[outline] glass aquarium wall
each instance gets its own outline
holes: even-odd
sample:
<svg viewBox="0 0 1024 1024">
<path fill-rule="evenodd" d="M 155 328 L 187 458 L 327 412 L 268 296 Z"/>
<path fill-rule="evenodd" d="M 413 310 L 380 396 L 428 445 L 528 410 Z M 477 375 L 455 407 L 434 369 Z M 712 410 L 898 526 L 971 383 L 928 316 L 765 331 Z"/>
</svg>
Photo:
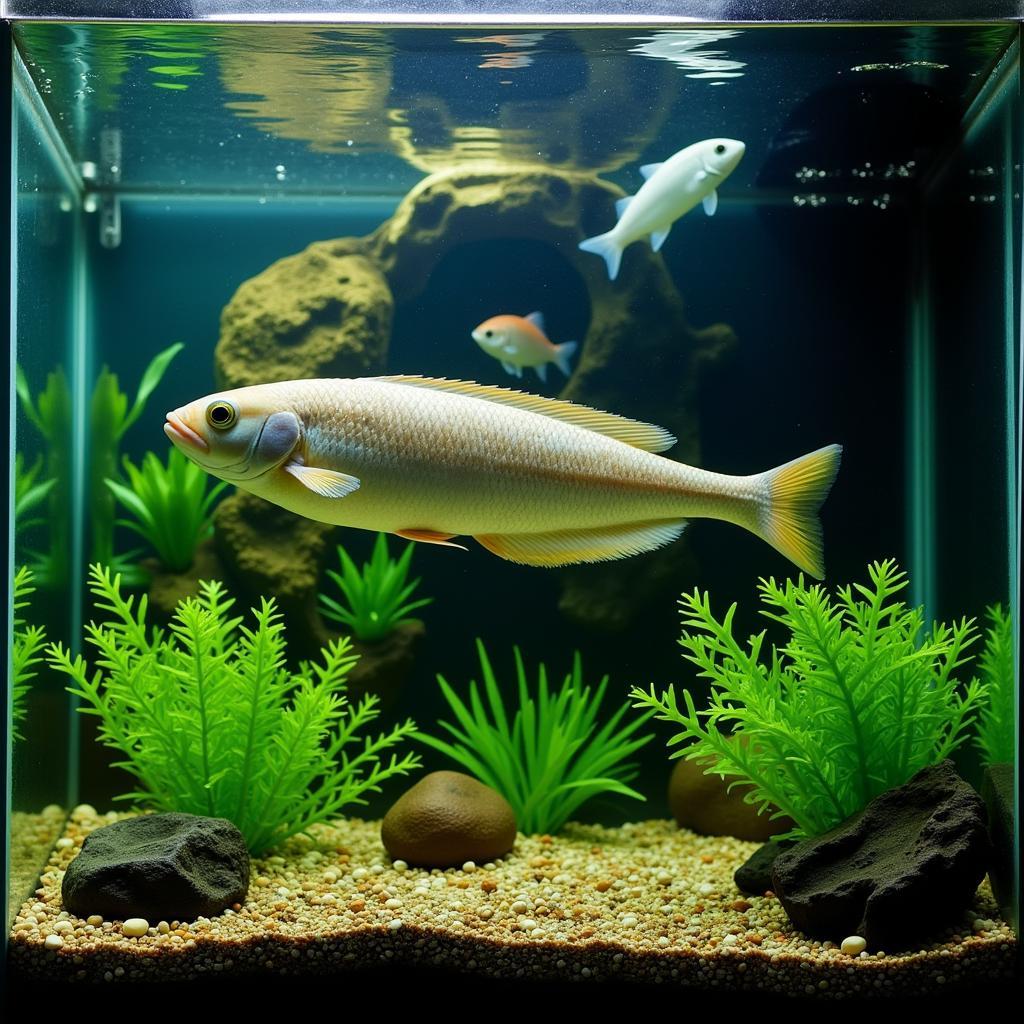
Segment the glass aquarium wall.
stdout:
<svg viewBox="0 0 1024 1024">
<path fill-rule="evenodd" d="M 15 57 L 12 140 L 14 212 L 12 230 L 13 427 L 11 453 L 13 480 L 13 595 L 11 788 L 11 853 L 8 920 L 31 893 L 63 825 L 77 770 L 77 729 L 62 679 L 43 664 L 43 649 L 46 641 L 76 642 L 80 630 L 83 410 L 80 392 L 85 331 L 85 266 L 80 217 L 81 192 L 76 170 L 37 89 Z"/>
<path fill-rule="evenodd" d="M 869 987 L 888 950 L 901 992 L 935 987 L 943 955 L 957 957 L 959 981 L 1003 971 L 1015 901 L 1012 863 L 980 868 L 984 794 L 993 821 L 1015 807 L 1020 504 L 1020 109 L 1017 25 L 389 29 L 345 26 L 22 22 L 16 25 L 16 559 L 27 595 L 15 635 L 65 645 L 38 652 L 16 721 L 14 806 L 41 844 L 29 866 L 76 926 L 93 916 L 59 888 L 87 835 L 141 809 L 230 819 L 253 866 L 212 933 L 285 950 L 312 918 L 344 955 L 374 957 L 372 926 L 385 921 L 401 960 L 430 916 L 508 946 L 546 978 L 567 971 L 687 974 L 692 952 L 750 964 L 749 982 L 803 993 L 799 973 L 767 979 L 764 953 L 793 955 L 825 988 Z M 968 891 L 922 935 L 857 918 L 824 925 L 804 919 L 771 873 L 743 889 L 735 872 L 772 835 L 805 850 L 831 829 L 860 819 L 922 774 L 929 794 L 953 792 L 972 815 Z M 500 792 L 519 838 L 440 865 L 402 853 L 379 824 L 437 772 L 459 770 Z M 328 693 L 336 681 L 384 740 L 373 785 L 323 794 L 339 758 L 327 712 L 301 785 L 273 757 L 304 747 L 273 732 L 302 692 Z M 563 763 L 539 772 L 534 748 L 500 755 L 503 719 L 533 722 L 529 691 L 591 710 L 560 726 L 609 755 L 580 780 Z M 112 964 L 160 974 L 132 951 L 189 941 L 186 913 L 99 910 Z M 15 932 L 17 963 L 33 976 L 63 970 L 79 939 L 50 942 L 39 919 Z M 275 689 L 254 696 L 268 676 L 252 664 L 255 634 L 274 649 Z M 441 887 L 422 867 L 443 868 L 466 905 L 430 904 Z M 594 921 L 607 922 L 625 969 L 593 947 Z M 44 863 L 69 801 L 78 805 L 61 847 Z M 276 784 L 261 796 L 254 753 Z"/>
</svg>

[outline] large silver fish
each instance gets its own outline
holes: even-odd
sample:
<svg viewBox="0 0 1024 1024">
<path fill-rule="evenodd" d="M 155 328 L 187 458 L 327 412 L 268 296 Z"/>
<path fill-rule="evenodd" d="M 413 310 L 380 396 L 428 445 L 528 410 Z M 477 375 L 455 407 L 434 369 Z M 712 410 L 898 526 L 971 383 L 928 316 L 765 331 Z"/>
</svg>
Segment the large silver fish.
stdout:
<svg viewBox="0 0 1024 1024">
<path fill-rule="evenodd" d="M 615 559 L 658 548 L 678 538 L 690 518 L 722 519 L 752 531 L 814 577 L 824 575 L 821 530 L 817 514 L 838 471 L 841 447 L 830 445 L 770 471 L 750 476 L 722 476 L 656 455 L 674 445 L 675 437 L 659 427 L 565 402 L 467 382 L 398 376 L 371 378 L 302 380 L 253 386 L 209 395 L 167 414 L 165 433 L 184 454 L 210 473 L 303 516 L 323 522 L 397 534 L 418 541 L 449 544 L 455 536 L 471 536 L 499 557 L 528 565 L 550 566 Z"/>
</svg>

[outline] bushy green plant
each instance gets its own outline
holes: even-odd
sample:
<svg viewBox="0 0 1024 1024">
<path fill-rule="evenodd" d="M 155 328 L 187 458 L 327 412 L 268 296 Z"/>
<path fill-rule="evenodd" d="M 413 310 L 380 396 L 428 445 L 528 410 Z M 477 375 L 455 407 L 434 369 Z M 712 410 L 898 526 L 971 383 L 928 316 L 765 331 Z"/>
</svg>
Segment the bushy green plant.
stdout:
<svg viewBox="0 0 1024 1024">
<path fill-rule="evenodd" d="M 511 721 L 483 643 L 477 640 L 486 707 L 475 680 L 470 682 L 468 707 L 441 675 L 437 679 L 457 724 L 438 721 L 455 743 L 418 731 L 416 738 L 444 754 L 505 797 L 514 809 L 519 830 L 525 833 L 555 833 L 584 802 L 601 794 L 614 793 L 640 800 L 645 798 L 626 784 L 637 775 L 636 765 L 626 760 L 652 739 L 652 735 L 634 736 L 649 716 L 640 716 L 622 725 L 630 704 L 623 703 L 601 727 L 597 719 L 608 685 L 607 675 L 595 689 L 583 684 L 580 654 L 575 653 L 572 668 L 557 688 L 549 686 L 545 665 L 540 665 L 535 693 L 531 693 L 521 652 L 514 648 L 517 681 L 518 707 Z"/>
<path fill-rule="evenodd" d="M 152 452 L 147 453 L 138 467 L 125 455 L 123 464 L 127 485 L 108 478 L 105 483 L 133 518 L 117 520 L 117 524 L 132 530 L 149 542 L 164 567 L 170 571 L 183 572 L 192 566 L 198 545 L 212 534 L 212 509 L 227 484 L 222 481 L 208 490 L 210 476 L 173 446 L 169 451 L 166 465 Z"/>
<path fill-rule="evenodd" d="M 987 684 L 987 694 L 979 715 L 977 731 L 977 743 L 986 764 L 1009 763 L 1014 762 L 1016 741 L 1015 670 L 1016 663 L 1014 649 L 1012 619 L 1010 613 L 997 604 L 987 608 L 988 625 L 983 650 L 978 662 L 981 679 Z"/>
<path fill-rule="evenodd" d="M 953 674 L 968 658 L 964 652 L 977 636 L 972 619 L 924 630 L 924 612 L 897 599 L 908 580 L 891 560 L 869 566 L 870 584 L 840 588 L 833 599 L 821 585 L 805 586 L 803 578 L 780 585 L 771 579 L 759 582 L 764 616 L 789 632 L 785 643 L 767 648 L 765 630 L 740 643 L 733 635 L 734 603 L 720 620 L 711 611 L 709 597 L 696 591 L 681 598 L 684 655 L 711 684 L 709 704 L 699 711 L 690 692 L 684 689 L 682 709 L 672 687 L 658 697 L 654 690 L 632 689 L 636 704 L 681 727 L 668 744 L 691 743 L 672 756 L 711 759 L 708 770 L 750 787 L 744 798 L 764 810 L 770 804 L 797 822 L 791 836 L 820 834 L 864 807 L 872 798 L 949 755 L 962 743 L 984 696 L 985 686 L 974 679 L 961 688 Z"/>
<path fill-rule="evenodd" d="M 322 615 L 346 626 L 358 640 L 369 642 L 378 641 L 410 618 L 410 612 L 432 603 L 432 598 L 409 600 L 421 582 L 419 578 L 407 581 L 414 545 L 409 543 L 397 561 L 390 557 L 385 534 L 379 533 L 376 539 L 370 560 L 360 570 L 342 545 L 336 547 L 342 572 L 328 570 L 327 574 L 342 592 L 345 604 L 320 593 Z"/>
<path fill-rule="evenodd" d="M 84 702 L 83 713 L 99 717 L 101 741 L 124 755 L 118 764 L 136 777 L 138 788 L 120 798 L 154 809 L 227 817 L 241 829 L 252 852 L 257 854 L 358 802 L 394 775 L 405 774 L 420 763 L 416 754 L 382 756 L 415 730 L 410 720 L 374 737 L 359 735 L 378 715 L 377 698 L 370 694 L 352 706 L 345 696 L 345 678 L 356 660 L 347 637 L 328 644 L 318 662 L 301 664 L 296 672 L 287 669 L 285 631 L 273 600 L 265 599 L 253 611 L 253 626 L 230 614 L 233 602 L 219 582 L 202 582 L 199 596 L 180 601 L 168 632 L 146 626 L 147 599 L 122 596 L 120 582 L 107 567 L 92 566 L 89 583 L 98 609 L 109 614 L 107 623 L 88 625 L 85 638 L 94 651 L 95 669 L 57 644 L 48 648 L 49 663 L 72 679 L 69 690 Z"/>
<path fill-rule="evenodd" d="M 16 571 L 13 583 L 14 628 L 12 650 L 12 684 L 11 688 L 12 718 L 15 738 L 22 738 L 18 727 L 26 715 L 26 697 L 33 679 L 37 674 L 36 666 L 43 662 L 42 652 L 45 645 L 45 629 L 40 626 L 29 626 L 19 613 L 29 604 L 28 598 L 34 591 L 32 570 L 24 566 Z"/>
</svg>

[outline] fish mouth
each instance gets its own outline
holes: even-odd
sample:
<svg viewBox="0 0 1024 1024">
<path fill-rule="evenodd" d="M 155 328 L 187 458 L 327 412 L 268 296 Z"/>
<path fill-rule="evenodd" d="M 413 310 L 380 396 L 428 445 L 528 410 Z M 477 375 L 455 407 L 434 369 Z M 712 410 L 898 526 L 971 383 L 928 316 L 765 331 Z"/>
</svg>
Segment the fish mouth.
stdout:
<svg viewBox="0 0 1024 1024">
<path fill-rule="evenodd" d="M 174 443 L 193 448 L 205 453 L 209 451 L 209 445 L 199 434 L 185 424 L 177 412 L 173 411 L 166 414 L 165 422 L 163 428 L 166 436 Z"/>
</svg>

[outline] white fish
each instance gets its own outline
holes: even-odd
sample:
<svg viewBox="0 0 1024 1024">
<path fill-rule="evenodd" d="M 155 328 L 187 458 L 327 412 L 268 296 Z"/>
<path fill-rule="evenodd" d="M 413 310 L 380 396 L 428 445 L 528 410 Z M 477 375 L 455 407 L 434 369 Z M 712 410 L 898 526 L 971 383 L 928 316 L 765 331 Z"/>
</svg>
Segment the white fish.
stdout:
<svg viewBox="0 0 1024 1024">
<path fill-rule="evenodd" d="M 737 166 L 745 151 L 745 144 L 734 139 L 718 138 L 696 143 L 676 153 L 665 162 L 645 165 L 639 169 L 646 180 L 635 195 L 618 200 L 615 206 L 619 219 L 612 231 L 581 241 L 579 249 L 601 255 L 606 261 L 610 280 L 616 280 L 623 250 L 633 242 L 649 237 L 653 252 L 659 251 L 674 222 L 701 202 L 708 217 L 717 210 L 717 188 Z"/>
<path fill-rule="evenodd" d="M 296 513 L 321 522 L 392 533 L 414 540 L 449 545 L 453 536 L 471 536 L 491 552 L 510 561 L 543 567 L 615 559 L 658 548 L 678 538 L 690 518 L 709 517 L 732 522 L 756 534 L 813 576 L 823 575 L 822 537 L 817 513 L 839 468 L 840 448 L 834 444 L 778 468 L 750 476 L 720 475 L 656 455 L 675 444 L 675 438 L 662 428 L 565 402 L 473 383 L 414 377 L 375 378 L 303 380 L 253 386 L 206 396 L 167 414 L 166 435 L 187 456 L 210 473 Z"/>
</svg>

